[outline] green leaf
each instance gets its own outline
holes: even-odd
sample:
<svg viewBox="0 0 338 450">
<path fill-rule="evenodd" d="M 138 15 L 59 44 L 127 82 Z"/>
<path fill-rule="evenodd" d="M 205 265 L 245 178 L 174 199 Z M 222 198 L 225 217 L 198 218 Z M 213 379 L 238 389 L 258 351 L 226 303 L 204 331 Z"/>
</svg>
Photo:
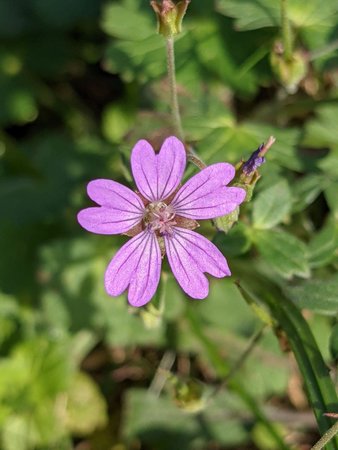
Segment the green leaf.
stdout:
<svg viewBox="0 0 338 450">
<path fill-rule="evenodd" d="M 322 175 L 314 174 L 309 174 L 294 183 L 293 188 L 293 200 L 292 211 L 293 213 L 300 212 L 313 203 L 323 189 L 326 183 L 325 179 Z"/>
<path fill-rule="evenodd" d="M 28 422 L 24 417 L 18 416 L 12 416 L 9 420 L 5 422 L 2 432 L 2 439 L 1 439 L 4 450 L 29 450 L 29 437 L 32 431 L 30 426 Z"/>
<path fill-rule="evenodd" d="M 280 2 L 275 0 L 243 0 L 239 1 L 235 0 L 218 0 L 217 5 L 218 10 L 224 14 L 236 18 L 236 26 L 241 30 L 245 30 L 275 26 L 280 26 L 281 22 Z M 320 0 L 309 0 L 305 4 L 303 0 L 292 0 L 292 2 L 288 2 L 288 17 L 292 24 L 297 28 L 302 28 L 335 25 L 335 16 L 338 11 L 337 3 L 333 0 L 329 0 L 323 4 Z"/>
<path fill-rule="evenodd" d="M 137 437 L 143 445 L 160 450 L 184 449 L 191 450 L 204 450 L 212 441 L 224 446 L 234 446 L 238 445 L 246 440 L 246 431 L 237 419 L 229 417 L 225 422 L 219 415 L 221 411 L 226 411 L 229 407 L 233 410 L 235 405 L 239 408 L 232 395 L 221 393 L 216 400 L 211 402 L 207 410 L 202 412 L 206 427 L 201 427 L 198 416 L 186 413 L 175 406 L 174 400 L 166 396 L 157 397 L 143 389 L 129 389 L 126 396 L 126 411 L 123 434 L 130 442 Z"/>
<path fill-rule="evenodd" d="M 269 188 L 259 193 L 254 202 L 253 211 L 253 226 L 257 229 L 269 229 L 282 222 L 289 213 L 291 209 L 292 199 L 289 187 L 285 180 L 281 180 L 276 184 Z"/>
<path fill-rule="evenodd" d="M 236 18 L 236 27 L 241 30 L 248 30 L 266 27 L 269 26 L 278 26 L 280 22 L 280 7 L 279 2 L 272 2 L 268 0 L 243 0 L 239 2 L 235 0 L 217 0 L 217 9 L 221 13 L 231 17 Z"/>
<path fill-rule="evenodd" d="M 175 41 L 176 67 L 178 83 L 195 95 L 201 88 L 204 73 L 209 73 L 211 78 L 217 79 L 243 94 L 252 96 L 256 91 L 259 77 L 253 70 L 249 70 L 252 65 L 250 59 L 259 46 L 258 60 L 262 59 L 267 52 L 267 47 L 258 36 L 254 35 L 249 39 L 245 36 L 238 36 L 224 18 L 222 26 L 215 20 L 211 20 L 204 16 L 198 23 L 187 32 L 181 33 Z M 106 50 L 105 67 L 113 73 L 120 73 L 125 81 L 136 80 L 142 83 L 166 75 L 166 62 L 165 43 L 161 36 L 156 35 L 156 25 L 155 14 L 150 18 L 151 9 L 145 6 L 139 7 L 125 2 L 121 5 L 113 4 L 107 7 L 103 15 L 102 28 L 110 35 L 119 39 L 109 42 Z M 124 24 L 131 23 L 130 27 Z"/>
<path fill-rule="evenodd" d="M 213 280 L 208 301 L 199 303 L 196 308 L 200 316 L 210 328 L 210 330 L 219 330 L 224 335 L 231 333 L 237 336 L 243 336 L 245 337 L 253 331 L 257 322 L 255 318 L 245 304 L 241 302 L 241 298 L 235 285 L 232 279 L 226 279 L 222 280 Z"/>
<path fill-rule="evenodd" d="M 338 203 L 337 199 L 338 185 L 338 181 L 332 180 L 325 189 L 324 192 L 325 198 L 331 211 L 336 219 L 338 219 Z"/>
<path fill-rule="evenodd" d="M 186 131 L 188 139 L 192 141 L 198 141 L 196 148 L 202 159 L 210 164 L 224 160 L 236 163 L 242 159 L 248 157 L 261 143 L 266 141 L 269 136 L 273 135 L 277 139 L 267 157 L 268 164 L 271 161 L 289 169 L 301 171 L 303 167 L 302 162 L 296 152 L 296 146 L 299 136 L 299 130 L 295 128 L 283 129 L 276 127 L 267 125 L 257 122 L 245 122 L 237 123 L 234 117 L 223 107 L 222 112 L 212 111 L 209 115 L 202 111 L 199 118 L 195 116 L 184 120 L 184 127 Z"/>
<path fill-rule="evenodd" d="M 36 87 L 30 84 L 29 80 L 20 73 L 14 76 L 7 76 L 0 72 L 0 95 L 2 99 L 2 107 L 0 110 L 0 123 L 3 125 L 8 125 L 12 123 L 20 125 L 34 121 L 37 117 L 38 113 L 37 96 Z M 15 63 L 21 65 L 21 61 L 19 60 Z"/>
<path fill-rule="evenodd" d="M 330 338 L 330 345 L 329 343 L 330 349 L 330 353 L 334 361 L 337 361 L 338 359 L 338 324 L 335 324 L 333 328 L 332 327 L 332 332 Z"/>
<path fill-rule="evenodd" d="M 190 327 L 196 338 L 199 341 L 203 348 L 205 353 L 212 364 L 218 376 L 222 379 L 226 378 L 229 373 L 230 369 L 228 361 L 224 358 L 216 344 L 213 340 L 208 337 L 203 328 L 202 323 L 195 310 L 189 305 L 186 310 L 186 316 L 189 322 Z M 280 450 L 288 450 L 288 448 L 284 442 L 273 424 L 265 416 L 259 405 L 254 398 L 245 388 L 242 384 L 241 380 L 232 378 L 227 383 L 228 388 L 231 392 L 235 392 L 255 417 L 257 421 L 263 425 L 266 431 L 274 441 Z"/>
<path fill-rule="evenodd" d="M 204 70 L 216 76 L 221 82 L 231 86 L 235 90 L 243 94 L 252 95 L 256 92 L 258 80 L 257 76 L 253 70 L 246 70 L 245 66 L 248 60 L 257 49 L 258 45 L 262 60 L 266 52 L 266 45 L 262 44 L 256 35 L 246 36 L 239 35 L 231 26 L 229 22 L 225 21 L 220 25 L 216 20 L 208 20 L 204 19 L 198 22 L 197 26 L 191 31 L 194 41 L 194 50 Z"/>
<path fill-rule="evenodd" d="M 310 276 L 310 271 L 308 261 L 307 247 L 303 242 L 291 234 L 280 230 L 272 230 L 260 231 L 256 230 L 254 234 L 253 238 L 262 258 L 269 268 L 270 268 L 286 279 L 291 279 L 294 275 L 306 278 Z"/>
<path fill-rule="evenodd" d="M 319 233 L 315 234 L 309 243 L 308 247 L 309 257 L 309 265 L 314 268 L 326 266 L 333 258 L 337 249 L 337 234 L 336 225 L 335 221 L 331 219 L 332 220 L 328 220 Z"/>
<path fill-rule="evenodd" d="M 285 291 L 298 307 L 311 310 L 320 314 L 337 315 L 338 311 L 338 275 L 334 275 L 330 277 L 322 280 L 311 280 L 296 286 L 290 286 L 285 288 Z"/>
<path fill-rule="evenodd" d="M 51 342 L 45 337 L 38 337 L 18 344 L 7 358 L 3 358 L 0 363 L 0 403 L 8 407 L 8 415 L 4 427 L 5 433 L 4 440 L 8 438 L 15 429 L 20 428 L 24 434 L 26 426 L 27 433 L 23 441 L 26 449 L 52 445 L 57 443 L 64 433 L 63 425 L 57 416 L 56 400 L 60 394 L 66 390 L 73 374 L 70 362 L 67 357 L 67 341 L 57 341 Z"/>
<path fill-rule="evenodd" d="M 324 105 L 317 108 L 315 112 L 316 117 L 307 121 L 305 125 L 304 136 L 302 141 L 302 145 L 311 147 L 312 148 L 321 148 L 326 147 L 333 148 L 337 146 L 338 138 L 337 122 L 338 108 L 338 104 L 334 103 L 332 104 Z"/>
<path fill-rule="evenodd" d="M 133 107 L 125 101 L 124 103 L 114 103 L 108 104 L 103 112 L 102 117 L 102 130 L 103 134 L 106 138 L 112 142 L 120 142 L 124 136 L 129 130 L 132 126 L 134 122 L 135 118 L 135 112 Z"/>
<path fill-rule="evenodd" d="M 73 433 L 80 436 L 92 434 L 96 429 L 101 428 L 106 425 L 107 421 L 106 403 L 98 387 L 88 375 L 79 371 L 73 379 L 67 395 L 66 425 L 69 430 Z"/>
<path fill-rule="evenodd" d="M 303 377 L 304 384 L 308 393 L 308 397 L 314 411 L 321 434 L 324 434 L 331 426 L 331 422 L 324 415 L 325 411 L 337 411 L 337 397 L 334 385 L 331 379 L 328 368 L 319 350 L 308 323 L 306 321 L 297 307 L 291 301 L 286 298 L 278 287 L 274 284 L 268 281 L 266 276 L 262 276 L 251 264 L 246 269 L 254 283 L 254 293 L 259 302 L 264 302 L 270 309 L 272 315 L 286 335 L 288 341 L 294 354 Z M 328 446 L 328 450 L 337 450 L 338 446 L 338 439 L 333 439 Z"/>
<path fill-rule="evenodd" d="M 319 161 L 318 165 L 321 170 L 327 175 L 325 176 L 331 177 L 335 179 L 337 179 L 338 175 L 338 145 L 336 146 L 331 148 L 330 153 L 325 157 Z"/>
<path fill-rule="evenodd" d="M 244 254 L 248 252 L 251 246 L 251 241 L 247 232 L 246 227 L 242 223 L 238 223 L 230 230 L 228 234 L 221 233 L 217 233 L 213 241 L 218 248 L 223 252 L 226 257 L 232 256 L 236 256 Z"/>
<path fill-rule="evenodd" d="M 105 68 L 113 73 L 120 73 L 125 82 L 130 82 L 136 80 L 142 83 L 158 78 L 166 73 L 166 68 L 164 43 L 156 34 L 142 40 L 133 41 L 121 40 L 114 41 L 108 45 L 105 54 Z"/>
<path fill-rule="evenodd" d="M 156 21 L 155 14 L 152 14 L 150 6 L 148 9 L 149 11 L 148 15 L 146 8 L 140 8 L 140 4 L 137 2 L 124 1 L 119 4 L 112 3 L 107 5 L 106 6 L 103 11 L 101 25 L 104 32 L 111 36 L 135 42 L 140 41 L 156 34 Z M 161 37 L 157 36 L 156 38 L 161 41 Z"/>
</svg>

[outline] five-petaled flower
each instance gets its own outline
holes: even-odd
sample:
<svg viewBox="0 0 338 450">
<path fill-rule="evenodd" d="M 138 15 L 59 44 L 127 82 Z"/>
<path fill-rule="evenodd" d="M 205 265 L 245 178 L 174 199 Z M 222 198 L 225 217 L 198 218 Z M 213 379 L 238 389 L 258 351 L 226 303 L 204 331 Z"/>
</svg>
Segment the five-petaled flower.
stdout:
<svg viewBox="0 0 338 450">
<path fill-rule="evenodd" d="M 186 166 L 186 154 L 184 146 L 177 138 L 172 136 L 165 140 L 159 153 L 156 155 L 151 145 L 145 140 L 138 141 L 132 151 L 131 160 L 131 168 L 138 192 L 133 191 L 117 182 L 104 179 L 93 180 L 88 185 L 87 189 L 89 197 L 100 206 L 83 209 L 78 215 L 78 220 L 82 227 L 91 232 L 101 234 L 127 234 L 133 237 L 117 252 L 108 266 L 105 276 L 105 287 L 108 294 L 114 296 L 119 295 L 128 288 L 128 300 L 131 305 L 139 307 L 149 302 L 155 293 L 160 279 L 162 257 L 166 254 L 173 273 L 183 290 L 191 297 L 201 299 L 208 295 L 209 285 L 204 272 L 219 278 L 231 275 L 226 259 L 220 251 L 207 239 L 192 230 L 198 227 L 197 219 L 211 219 L 231 213 L 245 198 L 246 192 L 240 188 L 227 186 L 236 173 L 234 167 L 227 163 L 217 163 L 209 166 L 192 177 L 181 187 L 180 183 Z"/>
</svg>

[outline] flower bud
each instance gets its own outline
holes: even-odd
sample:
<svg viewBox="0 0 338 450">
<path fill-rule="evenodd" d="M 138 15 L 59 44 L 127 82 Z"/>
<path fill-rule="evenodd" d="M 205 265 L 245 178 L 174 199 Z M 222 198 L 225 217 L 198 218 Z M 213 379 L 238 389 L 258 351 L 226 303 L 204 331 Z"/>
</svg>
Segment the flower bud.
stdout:
<svg viewBox="0 0 338 450">
<path fill-rule="evenodd" d="M 284 87 L 289 94 L 294 94 L 297 90 L 300 83 L 307 73 L 308 67 L 304 53 L 298 50 L 294 51 L 289 59 L 285 58 L 283 46 L 280 42 L 277 42 L 270 56 L 270 62 L 272 69 L 279 81 Z"/>
<path fill-rule="evenodd" d="M 191 379 L 184 381 L 177 379 L 174 385 L 174 400 L 177 406 L 181 409 L 187 412 L 192 413 L 196 413 L 201 411 L 205 408 L 206 404 L 206 395 L 204 385 L 199 381 L 195 379 Z"/>
<path fill-rule="evenodd" d="M 155 12 L 157 17 L 158 33 L 163 35 L 165 37 L 171 37 L 181 32 L 182 21 L 188 6 L 191 0 L 182 0 L 176 4 L 171 0 L 162 0 L 158 1 L 154 0 L 150 2 L 150 3 Z"/>
<path fill-rule="evenodd" d="M 251 200 L 254 188 L 260 176 L 258 169 L 265 161 L 265 154 L 273 144 L 275 140 L 274 136 L 270 136 L 266 144 L 261 144 L 258 149 L 253 152 L 248 160 L 239 162 L 236 166 L 236 174 L 230 186 L 239 187 L 246 191 L 246 196 L 244 202 L 248 202 Z M 214 224 L 218 230 L 227 233 L 238 220 L 239 212 L 239 207 L 238 207 L 229 214 L 214 219 Z"/>
<path fill-rule="evenodd" d="M 249 202 L 252 197 L 253 191 L 258 180 L 259 180 L 260 176 L 258 169 L 261 165 L 266 162 L 265 155 L 270 148 L 275 142 L 275 138 L 271 135 L 268 140 L 265 144 L 261 144 L 258 149 L 253 152 L 247 161 L 242 161 L 236 165 L 236 173 L 233 185 L 240 187 L 246 190 L 247 194 L 245 202 Z"/>
</svg>

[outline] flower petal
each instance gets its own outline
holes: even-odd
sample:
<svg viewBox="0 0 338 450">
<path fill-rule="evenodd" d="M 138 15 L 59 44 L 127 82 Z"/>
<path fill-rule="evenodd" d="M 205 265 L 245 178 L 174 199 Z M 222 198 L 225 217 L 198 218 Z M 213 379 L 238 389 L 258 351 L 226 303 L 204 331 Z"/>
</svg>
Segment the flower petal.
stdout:
<svg viewBox="0 0 338 450">
<path fill-rule="evenodd" d="M 90 198 L 102 207 L 92 207 L 80 211 L 77 217 L 79 222 L 82 227 L 89 231 L 100 234 L 115 234 L 124 233 L 139 223 L 142 219 L 144 211 L 144 206 L 140 198 L 132 191 L 128 188 L 112 180 L 99 179 L 90 182 L 87 187 L 87 191 Z"/>
<path fill-rule="evenodd" d="M 198 173 L 185 183 L 175 196 L 171 204 L 175 211 L 178 215 L 192 219 L 209 219 L 222 216 L 231 212 L 241 203 L 244 201 L 246 194 L 243 188 L 231 187 L 225 187 L 234 176 L 235 172 L 234 167 L 227 163 L 218 163 L 210 166 Z"/>
<path fill-rule="evenodd" d="M 93 201 L 102 206 L 110 207 L 127 206 L 129 203 L 129 208 L 143 210 L 144 206 L 141 200 L 137 194 L 127 187 L 119 183 L 112 180 L 104 179 L 98 179 L 92 181 L 88 183 L 87 188 L 87 192 L 89 196 Z"/>
<path fill-rule="evenodd" d="M 105 287 L 108 294 L 114 296 L 120 295 L 129 285 L 128 300 L 130 304 L 136 307 L 140 307 L 149 302 L 155 293 L 159 282 L 161 269 L 161 252 L 155 234 L 145 230 L 133 238 L 129 241 L 117 252 L 108 266 L 105 275 Z"/>
<path fill-rule="evenodd" d="M 208 294 L 209 290 L 209 285 L 207 277 L 203 274 L 206 272 L 218 278 L 231 275 L 226 259 L 216 246 L 209 241 L 204 237 L 193 231 L 181 228 L 175 227 L 173 235 L 165 235 L 165 243 L 168 260 L 174 275 L 183 290 L 190 296 L 197 299 L 205 298 Z"/>
<path fill-rule="evenodd" d="M 186 163 L 186 155 L 183 143 L 175 137 L 171 136 L 165 140 L 161 148 L 160 152 L 156 155 L 152 147 L 146 140 L 139 140 L 133 149 L 131 157 L 131 165 L 134 178 L 139 191 L 150 201 L 155 201 L 164 200 L 172 194 L 178 186 L 182 178 Z"/>
</svg>

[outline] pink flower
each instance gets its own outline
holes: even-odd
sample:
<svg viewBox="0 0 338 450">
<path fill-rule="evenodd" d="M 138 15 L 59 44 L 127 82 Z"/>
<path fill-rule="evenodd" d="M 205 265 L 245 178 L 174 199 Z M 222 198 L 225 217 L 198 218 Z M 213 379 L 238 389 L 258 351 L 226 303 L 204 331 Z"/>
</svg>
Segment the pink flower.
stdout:
<svg viewBox="0 0 338 450">
<path fill-rule="evenodd" d="M 83 209 L 78 215 L 79 224 L 88 231 L 99 234 L 118 234 L 123 233 L 133 237 L 117 252 L 108 266 L 105 276 L 105 287 L 108 295 L 117 296 L 128 288 L 128 301 L 132 306 L 141 307 L 151 300 L 159 284 L 162 258 L 166 254 L 173 273 L 183 290 L 191 297 L 201 299 L 208 295 L 209 283 L 204 273 L 208 273 L 218 278 L 231 275 L 226 259 L 218 249 L 204 237 L 191 230 L 199 226 L 196 220 L 216 218 L 232 212 L 245 198 L 245 191 L 238 187 L 226 187 L 236 173 L 234 167 L 227 163 L 216 163 L 202 170 L 180 187 L 180 183 L 186 166 L 186 154 L 183 144 L 173 135 L 165 140 L 157 155 L 146 140 L 139 140 L 132 151 L 131 160 L 132 172 L 139 192 L 135 193 L 128 188 L 114 181 L 103 179 L 93 180 L 88 184 L 87 191 L 90 198 L 100 206 Z"/>
</svg>

